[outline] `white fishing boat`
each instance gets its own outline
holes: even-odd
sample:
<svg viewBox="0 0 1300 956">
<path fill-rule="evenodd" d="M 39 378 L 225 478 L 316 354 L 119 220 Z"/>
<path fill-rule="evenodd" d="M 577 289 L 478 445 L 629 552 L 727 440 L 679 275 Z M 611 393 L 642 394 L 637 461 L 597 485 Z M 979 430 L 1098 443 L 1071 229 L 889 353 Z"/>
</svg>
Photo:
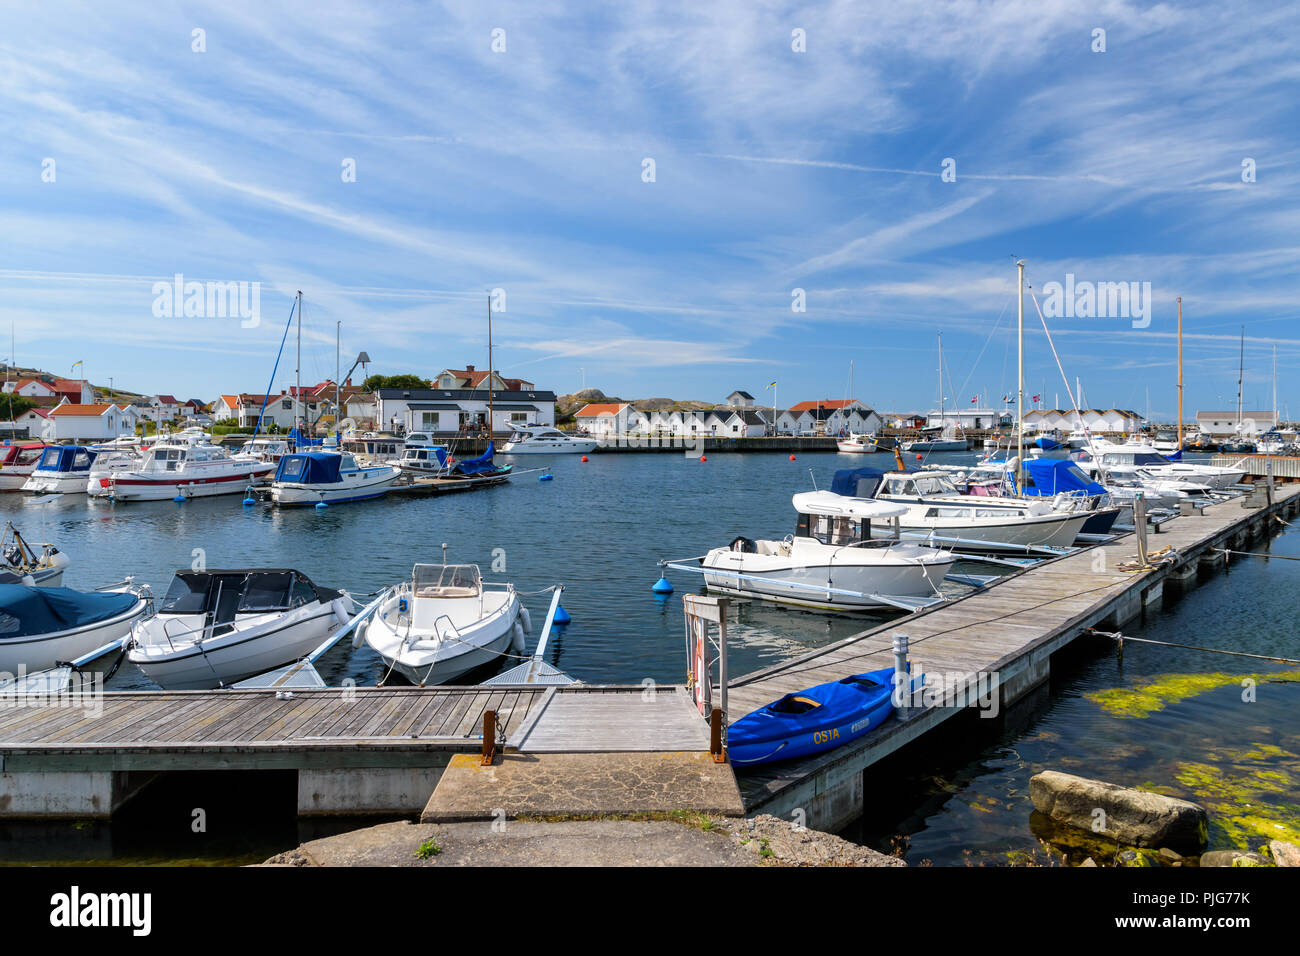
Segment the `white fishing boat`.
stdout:
<svg viewBox="0 0 1300 956">
<path fill-rule="evenodd" d="M 511 422 L 512 435 L 502 447 L 501 454 L 585 454 L 594 450 L 599 443 L 596 439 L 584 438 L 567 435 L 553 427 L 540 425 L 519 425 Z"/>
<path fill-rule="evenodd" d="M 382 658 L 389 672 L 396 671 L 413 684 L 427 685 L 447 683 L 472 670 L 500 659 L 507 651 L 522 652 L 530 625 L 527 612 L 510 583 L 483 582 L 477 565 L 416 564 L 410 580 L 401 584 L 359 629 L 356 644 L 363 640 Z"/>
<path fill-rule="evenodd" d="M 937 470 L 910 472 L 883 472 L 866 468 L 836 472 L 831 491 L 846 497 L 896 502 L 908 508 L 898 521 L 904 537 L 926 538 L 958 550 L 984 552 L 1070 548 L 1090 515 L 1087 511 L 1057 510 L 1050 499 L 1034 500 L 961 494 L 948 474 Z"/>
<path fill-rule="evenodd" d="M 133 585 L 129 580 L 115 588 L 92 592 L 83 592 L 61 587 L 33 587 L 20 584 L 0 584 L 0 682 L 11 676 L 48 669 L 126 637 L 135 623 L 151 611 L 152 598 L 147 589 Z"/>
<path fill-rule="evenodd" d="M 386 463 L 403 471 L 424 475 L 434 475 L 444 473 L 449 469 L 452 460 L 449 455 L 448 449 L 442 446 L 426 445 L 416 445 L 405 448 L 400 458 L 390 460 Z"/>
<path fill-rule="evenodd" d="M 84 494 L 87 490 L 87 482 L 96 454 L 85 446 L 71 445 L 51 445 L 44 449 L 41 457 L 22 486 L 22 490 L 38 494 L 56 493 L 61 494 Z"/>
<path fill-rule="evenodd" d="M 850 433 L 848 437 L 837 440 L 837 451 L 843 453 L 873 453 L 880 450 L 874 435 Z"/>
<path fill-rule="evenodd" d="M 304 573 L 290 569 L 245 569 L 241 570 L 178 571 L 155 617 L 137 623 L 132 632 L 127 658 L 152 680 L 167 690 L 209 689 L 224 686 L 297 660 L 309 654 L 336 626 L 348 624 L 354 604 L 345 593 L 317 586 Z"/>
<path fill-rule="evenodd" d="M 280 506 L 346 503 L 373 499 L 385 495 L 401 471 L 396 467 L 386 464 L 364 466 L 358 463 L 354 455 L 329 451 L 292 453 L 281 458 L 271 483 L 271 499 Z"/>
<path fill-rule="evenodd" d="M 68 556 L 49 543 L 41 543 L 39 551 L 25 540 L 12 522 L 6 522 L 6 526 L 0 538 L 0 583 L 7 583 L 49 587 L 61 585 L 64 572 L 71 562 Z"/>
<path fill-rule="evenodd" d="M 744 597 L 825 610 L 854 611 L 927 604 L 938 597 L 940 584 L 957 559 L 950 551 L 899 541 L 897 521 L 909 510 L 900 504 L 847 498 L 824 491 L 795 494 L 791 500 L 799 516 L 795 533 L 781 540 L 754 540 L 739 536 L 729 546 L 710 550 L 702 559 L 705 584 L 712 590 Z"/>
<path fill-rule="evenodd" d="M 48 446 L 42 443 L 25 443 L 0 445 L 0 492 L 15 492 L 21 490 L 35 468 L 39 465 L 44 451 Z"/>
<path fill-rule="evenodd" d="M 91 496 L 109 498 L 119 501 L 163 500 L 177 497 L 192 498 L 242 493 L 250 483 L 263 479 L 275 469 L 267 462 L 234 458 L 223 448 L 188 438 L 169 439 L 154 445 L 135 466 L 94 477 L 86 489 Z"/>
</svg>

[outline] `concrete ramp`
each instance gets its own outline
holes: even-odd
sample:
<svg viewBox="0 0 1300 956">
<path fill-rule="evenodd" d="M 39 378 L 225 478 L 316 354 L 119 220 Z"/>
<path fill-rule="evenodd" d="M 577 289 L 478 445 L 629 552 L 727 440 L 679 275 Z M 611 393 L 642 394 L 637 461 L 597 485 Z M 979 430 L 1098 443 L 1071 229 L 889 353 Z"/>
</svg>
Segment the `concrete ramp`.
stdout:
<svg viewBox="0 0 1300 956">
<path fill-rule="evenodd" d="M 688 810 L 716 815 L 741 816 L 745 811 L 731 765 L 715 763 L 707 752 L 620 752 L 616 753 L 510 753 L 498 755 L 492 767 L 481 766 L 479 755 L 459 754 L 452 757 L 420 818 L 423 824 L 496 819 L 504 812 L 505 817 L 606 816 Z"/>
</svg>

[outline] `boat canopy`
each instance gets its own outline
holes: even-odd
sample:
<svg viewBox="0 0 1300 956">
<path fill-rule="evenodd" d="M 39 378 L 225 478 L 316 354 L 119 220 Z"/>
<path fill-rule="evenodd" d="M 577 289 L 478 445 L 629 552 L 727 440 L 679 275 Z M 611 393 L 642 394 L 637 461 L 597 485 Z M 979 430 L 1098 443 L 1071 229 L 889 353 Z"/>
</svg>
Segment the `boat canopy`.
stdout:
<svg viewBox="0 0 1300 956">
<path fill-rule="evenodd" d="M 1021 493 L 1028 496 L 1053 496 L 1059 493 L 1075 496 L 1088 496 L 1104 494 L 1108 491 L 1104 486 L 1091 479 L 1073 461 L 1057 459 L 1031 458 L 1022 463 L 1027 476 Z"/>
<path fill-rule="evenodd" d="M 495 467 L 493 462 L 494 450 L 494 442 L 489 441 L 486 452 L 477 458 L 461 460 L 454 466 L 457 472 L 464 475 L 474 475 L 492 471 Z"/>
<path fill-rule="evenodd" d="M 295 447 L 302 447 L 321 446 L 324 442 L 324 438 L 312 438 L 304 434 L 295 426 L 290 431 L 287 436 L 289 441 L 294 443 Z"/>
<path fill-rule="evenodd" d="M 70 472 L 77 471 L 88 471 L 95 457 L 96 453 L 83 446 L 67 445 L 47 446 L 37 468 L 46 471 Z"/>
<path fill-rule="evenodd" d="M 412 592 L 415 597 L 423 598 L 478 597 L 482 592 L 482 583 L 480 570 L 477 565 L 452 565 L 416 564 L 413 569 L 412 578 Z"/>
<path fill-rule="evenodd" d="M 224 610 L 230 613 L 262 613 L 292 609 L 316 601 L 326 604 L 340 596 L 340 592 L 316 585 L 303 573 L 292 569 L 244 569 L 240 570 L 180 571 L 176 573 L 160 608 L 160 614 L 199 614 Z"/>
<path fill-rule="evenodd" d="M 273 480 L 277 482 L 284 482 L 308 484 L 328 484 L 341 482 L 340 469 L 342 458 L 338 453 L 317 452 L 287 454 L 280 458 Z"/>
<path fill-rule="evenodd" d="M 839 470 L 835 472 L 831 487 L 831 493 L 848 497 L 867 498 L 873 497 L 886 473 L 876 469 L 862 468 Z"/>
<path fill-rule="evenodd" d="M 126 612 L 138 602 L 136 594 L 117 592 L 83 592 L 61 587 L 32 587 L 16 584 L 0 584 L 0 640 L 54 633 L 91 625 L 108 620 Z"/>
<path fill-rule="evenodd" d="M 793 495 L 792 502 L 796 511 L 802 514 L 823 515 L 868 520 L 887 519 L 902 516 L 908 512 L 908 507 L 897 503 L 849 497 L 826 491 L 815 491 Z"/>
</svg>

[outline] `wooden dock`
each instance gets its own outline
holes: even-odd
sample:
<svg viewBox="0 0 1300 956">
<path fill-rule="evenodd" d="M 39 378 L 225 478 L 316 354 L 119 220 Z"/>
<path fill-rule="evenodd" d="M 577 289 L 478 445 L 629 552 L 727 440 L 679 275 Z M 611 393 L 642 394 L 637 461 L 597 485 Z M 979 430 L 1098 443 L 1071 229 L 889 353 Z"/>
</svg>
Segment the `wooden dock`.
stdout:
<svg viewBox="0 0 1300 956">
<path fill-rule="evenodd" d="M 484 714 L 494 710 L 499 720 L 499 760 L 511 759 L 509 793 L 537 793 L 528 774 L 542 774 L 552 793 L 574 800 L 554 778 L 570 765 L 602 778 L 604 791 L 585 791 L 580 806 L 628 807 L 615 767 L 626 767 L 638 794 L 654 794 L 656 808 L 699 799 L 710 808 L 725 805 L 732 770 L 703 757 L 710 747 L 708 726 L 681 687 L 521 686 L 338 688 L 277 692 L 272 689 L 176 692 L 106 692 L 23 703 L 0 696 L 0 816 L 107 816 L 160 772 L 296 769 L 301 814 L 417 812 L 426 805 L 449 763 L 481 752 Z M 731 721 L 789 692 L 892 664 L 893 635 L 907 633 L 913 669 L 969 688 L 999 713 L 1049 678 L 1052 656 L 1092 627 L 1115 631 L 1160 599 L 1166 585 L 1193 586 L 1199 570 L 1223 567 L 1224 549 L 1260 550 L 1247 542 L 1273 534 L 1300 509 L 1300 484 L 1278 484 L 1270 494 L 1263 489 L 1180 516 L 1148 536 L 1148 568 L 1135 567 L 1138 537 L 1134 534 L 1023 569 L 966 596 L 899 619 L 729 682 L 728 717 Z M 809 826 L 834 830 L 860 815 L 867 769 L 980 701 L 924 701 L 860 740 L 817 757 L 747 770 L 737 774 L 745 812 L 785 815 L 801 807 Z M 486 776 L 465 772 L 450 810 L 460 818 L 502 806 Z M 689 773 L 704 774 L 710 786 L 690 787 L 682 782 Z"/>
</svg>

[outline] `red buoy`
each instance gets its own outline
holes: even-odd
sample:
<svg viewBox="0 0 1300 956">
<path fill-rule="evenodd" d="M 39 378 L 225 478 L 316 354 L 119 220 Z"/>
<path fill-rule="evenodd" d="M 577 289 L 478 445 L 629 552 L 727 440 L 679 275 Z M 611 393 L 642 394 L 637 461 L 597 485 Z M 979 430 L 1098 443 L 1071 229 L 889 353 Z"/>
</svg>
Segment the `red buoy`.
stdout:
<svg viewBox="0 0 1300 956">
<path fill-rule="evenodd" d="M 706 462 L 707 460 L 706 456 L 702 455 L 701 455 L 699 459 L 700 462 Z"/>
<path fill-rule="evenodd" d="M 788 456 L 790 461 L 794 461 L 796 460 L 796 456 L 792 454 L 792 455 Z"/>
<path fill-rule="evenodd" d="M 581 458 L 582 463 L 583 462 L 588 462 L 589 458 L 585 455 L 584 454 Z"/>
<path fill-rule="evenodd" d="M 922 460 L 923 457 L 922 454 L 917 453 L 919 454 L 916 454 L 916 460 Z"/>
</svg>

